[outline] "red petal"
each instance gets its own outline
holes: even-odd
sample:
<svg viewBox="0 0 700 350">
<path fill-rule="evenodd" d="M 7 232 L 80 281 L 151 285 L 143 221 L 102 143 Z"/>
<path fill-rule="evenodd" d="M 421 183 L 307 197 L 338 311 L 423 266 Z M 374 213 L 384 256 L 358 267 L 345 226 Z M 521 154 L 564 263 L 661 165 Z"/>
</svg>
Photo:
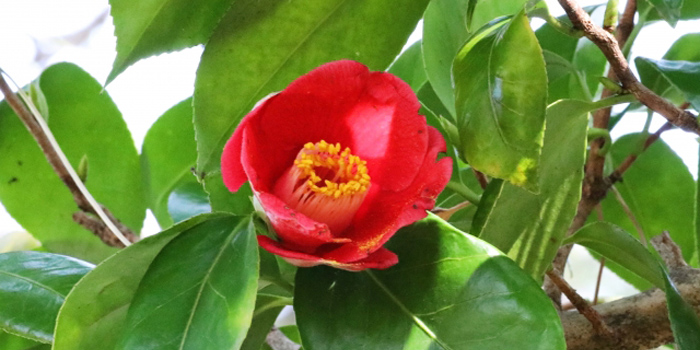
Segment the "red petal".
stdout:
<svg viewBox="0 0 700 350">
<path fill-rule="evenodd" d="M 305 143 L 324 140 L 330 143 L 339 142 L 342 147 L 350 147 L 354 154 L 367 161 L 373 185 L 393 190 L 401 190 L 412 183 L 423 160 L 428 138 L 424 117 L 418 115 L 419 104 L 410 87 L 391 74 L 379 72 L 371 72 L 362 64 L 352 61 L 337 61 L 322 66 L 301 77 L 274 98 L 267 101 L 250 115 L 247 131 L 244 136 L 242 165 L 256 190 L 269 192 L 275 181 L 292 163 L 295 156 Z"/>
<path fill-rule="evenodd" d="M 281 241 L 283 246 L 297 251 L 310 253 L 314 251 L 321 245 L 327 243 L 345 243 L 350 241 L 350 239 L 333 237 L 327 225 L 316 221 L 296 211 L 288 206 L 281 200 L 277 197 L 271 194 L 262 192 L 256 195 L 274 229 Z"/>
<path fill-rule="evenodd" d="M 293 265 L 301 267 L 310 267 L 323 264 L 350 271 L 360 271 L 366 269 L 385 269 L 394 265 L 398 262 L 398 257 L 392 252 L 382 247 L 366 258 L 362 260 L 350 263 L 344 263 L 336 261 L 324 259 L 315 255 L 302 253 L 285 248 L 282 244 L 273 240 L 266 236 L 257 236 L 259 245 L 271 253 L 282 257 L 288 262 Z"/>
<path fill-rule="evenodd" d="M 324 259 L 348 262 L 362 259 L 378 249 L 400 228 L 423 218 L 427 215 L 426 210 L 434 208 L 436 196 L 443 190 L 452 175 L 452 158 L 444 158 L 436 162 L 437 154 L 445 151 L 445 142 L 439 132 L 432 127 L 428 127 L 428 132 L 430 139 L 430 144 L 420 171 L 415 180 L 408 188 L 400 192 L 382 191 L 368 195 L 367 205 L 360 209 L 351 227 L 344 232 L 344 236 L 350 238 L 353 242 L 345 244 L 338 248 L 324 255 Z"/>
<path fill-rule="evenodd" d="M 240 122 L 233 135 L 226 144 L 223 151 L 221 168 L 222 172 L 223 182 L 231 192 L 236 192 L 248 179 L 241 162 L 241 151 L 243 134 L 247 123 L 248 118 L 246 117 Z"/>
</svg>

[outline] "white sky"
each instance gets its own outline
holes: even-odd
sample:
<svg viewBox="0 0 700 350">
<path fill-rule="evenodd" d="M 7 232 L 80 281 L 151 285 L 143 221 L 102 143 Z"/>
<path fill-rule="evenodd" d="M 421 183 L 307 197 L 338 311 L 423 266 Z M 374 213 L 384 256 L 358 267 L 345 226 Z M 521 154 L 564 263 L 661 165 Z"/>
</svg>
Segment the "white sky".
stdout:
<svg viewBox="0 0 700 350">
<path fill-rule="evenodd" d="M 106 0 L 0 0 L 0 67 L 12 76 L 19 85 L 25 85 L 38 76 L 45 67 L 54 63 L 68 61 L 76 63 L 101 82 L 105 81 L 114 60 L 116 43 L 110 16 L 105 16 L 109 8 Z M 196 68 L 203 48 L 197 47 L 170 54 L 165 54 L 140 61 L 129 68 L 112 82 L 106 89 L 121 111 L 139 150 L 146 132 L 152 123 L 169 108 L 192 94 Z M 645 28 L 636 41 L 646 46 L 635 46 L 632 54 L 653 58 L 660 58 L 679 35 L 689 32 L 700 32 L 700 21 L 680 22 L 675 30 L 662 21 Z M 680 131 L 671 131 L 664 134 L 663 139 L 681 155 L 693 174 L 697 177 L 698 145 L 694 136 Z M 645 115 L 627 117 L 612 135 L 640 130 L 643 124 Z M 22 229 L 0 206 L 0 235 Z M 69 43 L 66 38 L 87 28 L 102 15 L 102 20 L 90 34 L 78 43 Z M 629 287 L 615 282 L 611 291 L 610 296 L 630 293 Z M 159 230 L 150 212 L 143 232 L 152 233 Z M 564 14 L 555 0 L 546 0 L 553 14 L 558 15 Z M 592 295 L 591 282 L 579 286 L 584 295 Z M 663 124 L 662 117 L 656 117 L 651 130 Z M 580 0 L 580 4 L 584 6 L 603 2 L 590 0 Z M 420 38 L 419 30 L 409 40 L 414 41 Z M 580 275 L 585 275 L 589 269 L 585 269 Z M 625 5 L 621 0 L 620 9 Z"/>
</svg>

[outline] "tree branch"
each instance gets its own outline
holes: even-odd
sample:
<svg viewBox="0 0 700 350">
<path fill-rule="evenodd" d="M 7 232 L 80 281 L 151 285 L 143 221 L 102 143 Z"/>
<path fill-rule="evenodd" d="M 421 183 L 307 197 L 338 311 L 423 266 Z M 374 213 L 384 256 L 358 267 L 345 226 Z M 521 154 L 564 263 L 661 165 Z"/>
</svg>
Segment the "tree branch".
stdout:
<svg viewBox="0 0 700 350">
<path fill-rule="evenodd" d="M 83 184 L 58 145 L 42 117 L 35 110 L 33 114 L 12 90 L 7 83 L 0 69 L 0 90 L 8 103 L 25 125 L 40 147 L 50 165 L 72 194 L 75 202 L 82 213 L 75 213 L 74 220 L 92 232 L 108 245 L 119 247 L 127 246 L 136 240 L 136 236 L 127 227 L 117 221 L 108 210 L 96 202 Z M 99 218 L 98 220 L 87 215 L 85 213 L 93 214 Z"/>
</svg>

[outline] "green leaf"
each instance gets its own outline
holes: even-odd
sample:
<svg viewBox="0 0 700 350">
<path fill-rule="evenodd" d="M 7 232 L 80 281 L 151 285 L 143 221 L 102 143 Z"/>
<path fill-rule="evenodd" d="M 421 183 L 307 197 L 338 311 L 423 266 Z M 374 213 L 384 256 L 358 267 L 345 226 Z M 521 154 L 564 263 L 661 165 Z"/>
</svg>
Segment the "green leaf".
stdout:
<svg viewBox="0 0 700 350">
<path fill-rule="evenodd" d="M 192 99 L 188 98 L 165 112 L 151 127 L 145 136 L 140 158 L 149 207 L 162 228 L 172 225 L 173 221 L 168 211 L 168 199 L 171 193 L 175 188 L 195 184 L 201 188 L 191 170 L 196 163 L 196 143 L 194 137 L 194 129 L 192 123 Z"/>
<path fill-rule="evenodd" d="M 222 149 L 243 116 L 249 112 L 258 100 L 271 93 L 282 89 L 295 79 L 323 63 L 340 59 L 353 59 L 363 63 L 373 70 L 384 70 L 393 62 L 422 15 L 429 0 L 405 0 L 390 2 L 367 0 L 284 1 L 270 0 L 239 0 L 223 19 L 207 44 L 198 70 L 195 86 L 195 127 L 198 150 L 197 170 L 200 177 L 218 171 Z"/>
<path fill-rule="evenodd" d="M 259 293 L 257 298 L 254 312 L 252 322 L 245 339 L 240 349 L 243 350 L 259 350 L 265 341 L 266 337 L 282 309 L 287 305 L 291 303 L 291 298 L 283 298 Z"/>
<path fill-rule="evenodd" d="M 537 173 L 544 129 L 547 94 L 547 80 L 543 56 L 526 15 L 522 12 L 510 22 L 502 24 L 474 37 L 462 48 L 454 62 L 454 76 L 456 88 L 457 112 L 457 126 L 461 134 L 461 152 L 472 167 L 488 175 L 505 179 L 514 184 L 532 190 L 537 190 Z"/>
<path fill-rule="evenodd" d="M 235 193 L 230 192 L 223 182 L 222 176 L 220 172 L 218 173 L 208 175 L 204 182 L 205 190 L 208 194 L 211 207 L 213 211 L 217 211 L 228 212 L 237 215 L 247 215 L 254 211 L 252 203 L 253 194 L 248 181 Z"/>
<path fill-rule="evenodd" d="M 655 69 L 675 87 L 680 90 L 695 109 L 700 109 L 700 85 L 697 84 L 698 79 L 700 79 L 700 62 L 661 60 L 654 60 L 642 57 L 638 57 L 634 60 L 637 67 L 649 67 Z"/>
<path fill-rule="evenodd" d="M 641 153 L 630 168 L 624 173 L 623 181 L 614 184 L 632 212 L 648 240 L 664 231 L 668 231 L 673 240 L 681 247 L 684 259 L 688 262 L 695 251 L 694 222 L 695 183 L 688 169 L 678 155 L 662 140 L 657 140 L 645 151 Z M 614 224 L 638 238 L 637 229 L 614 195 L 610 194 L 601 203 L 604 220 Z M 629 155 L 638 153 L 647 135 L 639 134 L 630 134 L 622 137 L 613 144 L 609 152 L 614 168 L 620 165 Z M 641 290 L 648 289 L 649 284 L 633 275 L 610 264 L 611 270 Z"/>
<path fill-rule="evenodd" d="M 623 229 L 615 225 L 605 222 L 596 222 L 585 226 L 580 229 L 573 235 L 564 241 L 565 244 L 575 243 L 593 250 L 610 260 L 615 262 L 626 268 L 660 288 L 664 288 L 664 283 L 658 263 L 649 250 L 642 245 L 639 240 Z"/>
<path fill-rule="evenodd" d="M 140 229 L 145 215 L 145 205 L 138 155 L 130 134 L 117 108 L 98 82 L 74 64 L 62 63 L 49 68 L 40 76 L 40 86 L 46 98 L 50 114 L 48 123 L 58 142 L 75 169 L 84 155 L 90 159 L 90 173 L 86 185 L 91 194 L 123 223 L 137 233 Z M 108 247 L 93 234 L 73 221 L 72 214 L 79 211 L 69 191 L 54 172 L 34 140 L 4 101 L 0 106 L 0 162 L 0 199 L 9 213 L 49 251 L 71 255 L 93 262 L 97 262 L 114 253 L 116 249 Z"/>
<path fill-rule="evenodd" d="M 202 222 L 223 216 L 220 214 L 211 214 L 197 217 L 174 226 L 169 229 L 139 241 L 105 260 L 78 282 L 68 296 L 58 316 L 54 342 L 54 350 L 92 350 L 96 349 L 109 350 L 114 349 L 125 327 L 127 311 L 141 280 L 158 253 L 174 238 L 186 232 L 202 235 L 208 233 Z"/>
<path fill-rule="evenodd" d="M 68 293 L 76 282 L 93 268 L 92 265 L 74 258 L 55 254 L 26 251 L 0 254 L 0 312 L 0 330 L 41 342 L 48 343 L 53 342 L 53 333 L 57 315 Z"/>
<path fill-rule="evenodd" d="M 249 327 L 254 310 L 258 272 L 258 253 L 252 222 L 249 218 L 227 216 L 206 221 L 193 230 L 180 234 L 165 246 L 150 265 L 138 288 L 130 305 L 122 338 L 116 349 L 143 349 L 147 348 L 170 349 L 234 349 L 239 348 Z"/>
<path fill-rule="evenodd" d="M 678 350 L 690 350 L 700 348 L 700 319 L 693 308 L 688 302 L 684 300 L 680 293 L 666 272 L 662 270 L 664 278 L 665 284 L 666 297 L 670 320 L 675 342 L 677 346 Z"/>
<path fill-rule="evenodd" d="M 287 337 L 292 341 L 298 344 L 301 344 L 301 337 L 297 326 L 295 325 L 287 325 L 289 326 L 284 326 L 279 328 L 280 331 Z"/>
<path fill-rule="evenodd" d="M 206 43 L 218 23 L 234 1 L 230 0 L 210 0 L 198 1 L 194 7 L 191 1 L 183 0 L 110 0 L 111 14 L 113 18 L 117 40 L 117 55 L 106 83 L 110 82 L 130 65 L 143 58 L 157 54 L 174 51 L 201 44 Z"/>
<path fill-rule="evenodd" d="M 473 30 L 501 16 L 515 14 L 523 8 L 524 0 L 435 0 L 430 2 L 424 15 L 422 52 L 428 78 L 436 94 L 447 108 L 450 116 L 456 116 L 455 103 L 455 89 L 452 78 L 452 64 L 455 57 Z"/>
<path fill-rule="evenodd" d="M 297 274 L 295 305 L 297 321 L 304 347 L 310 350 L 321 349 L 325 350 L 361 348 L 366 350 L 421 349 L 564 349 L 565 345 L 560 321 L 550 301 L 535 282 L 506 257 L 500 255 L 489 245 L 457 230 L 431 214 L 427 219 L 401 229 L 386 246 L 400 257 L 398 265 L 383 271 L 371 270 L 360 272 L 349 272 L 327 267 L 300 269 Z"/>
<path fill-rule="evenodd" d="M 1 331 L 0 332 L 0 349 L 7 350 L 51 350 L 51 345 L 39 343 L 32 340 L 17 336 Z"/>
<path fill-rule="evenodd" d="M 657 11 L 661 18 L 663 18 L 667 23 L 673 27 L 675 27 L 676 24 L 681 17 L 682 9 L 684 0 L 647 0 Z M 687 0 L 687 2 L 692 2 L 695 0 Z"/>
<path fill-rule="evenodd" d="M 540 194 L 534 194 L 505 182 L 502 188 L 487 188 L 481 202 L 493 204 L 478 208 L 475 221 L 482 224 L 473 231 L 479 233 L 479 237 L 505 252 L 536 279 L 540 279 L 551 263 L 574 216 L 581 193 L 587 126 L 587 112 L 594 109 L 593 104 L 574 100 L 563 100 L 550 105 L 547 110 L 547 123 L 541 159 Z"/>
<path fill-rule="evenodd" d="M 413 44 L 400 55 L 394 63 L 389 67 L 388 72 L 397 76 L 409 85 L 416 94 L 425 83 L 426 83 L 427 79 L 422 57 L 421 48 L 422 42 L 419 40 Z"/>
<path fill-rule="evenodd" d="M 174 221 L 177 222 L 187 219 L 196 215 L 211 212 L 211 208 L 207 198 L 207 194 L 199 183 L 188 181 L 176 187 L 170 194 L 168 198 L 168 211 Z"/>
<path fill-rule="evenodd" d="M 700 51 L 696 50 L 700 43 L 700 33 L 689 33 L 691 34 L 686 34 L 677 39 L 671 47 L 666 53 L 663 58 L 669 60 L 700 61 Z"/>
</svg>

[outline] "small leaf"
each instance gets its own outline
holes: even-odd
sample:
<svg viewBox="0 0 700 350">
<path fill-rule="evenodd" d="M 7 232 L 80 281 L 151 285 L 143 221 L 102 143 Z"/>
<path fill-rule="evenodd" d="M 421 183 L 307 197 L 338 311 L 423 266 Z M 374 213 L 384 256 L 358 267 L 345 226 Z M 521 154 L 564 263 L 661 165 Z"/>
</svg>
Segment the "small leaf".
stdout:
<svg viewBox="0 0 700 350">
<path fill-rule="evenodd" d="M 192 2 L 185 0 L 110 0 L 111 14 L 114 20 L 115 32 L 117 39 L 117 57 L 107 80 L 108 84 L 130 65 L 141 59 L 152 55 L 179 50 L 207 42 L 215 27 L 234 1 L 230 0 L 199 0 L 194 8 Z"/>
<path fill-rule="evenodd" d="M 48 343 L 53 342 L 53 333 L 56 320 L 59 310 L 71 288 L 87 273 L 94 267 L 90 264 L 70 257 L 55 254 L 26 251 L 0 254 L 0 316 L 0 330 L 41 342 Z"/>
<path fill-rule="evenodd" d="M 197 73 L 194 102 L 195 106 L 194 120 L 198 147 L 197 170 L 200 178 L 217 173 L 224 145 L 240 121 L 252 108 L 258 100 L 271 93 L 282 89 L 295 79 L 323 63 L 340 59 L 353 59 L 365 64 L 372 70 L 384 70 L 393 62 L 424 12 L 428 0 L 403 0 L 391 2 L 368 0 L 289 1 L 267 0 L 239 0 L 223 19 L 206 45 Z"/>
<path fill-rule="evenodd" d="M 223 216 L 221 213 L 201 216 L 186 221 L 156 235 L 145 238 L 111 256 L 100 264 L 77 283 L 66 299 L 58 316 L 54 342 L 54 350 L 113 350 L 125 326 L 127 311 L 139 284 L 149 266 L 163 247 L 175 237 L 185 232 L 199 232 L 203 235 L 201 223 L 207 220 Z"/>
<path fill-rule="evenodd" d="M 683 298 L 666 272 L 662 269 L 666 288 L 666 297 L 670 320 L 675 342 L 679 350 L 692 350 L 700 348 L 700 320 L 693 307 L 686 301 Z"/>
<path fill-rule="evenodd" d="M 490 185 L 482 198 L 482 203 L 494 203 L 477 210 L 473 232 L 479 232 L 479 237 L 505 252 L 536 279 L 540 279 L 549 267 L 574 216 L 581 193 L 581 186 L 586 145 L 587 112 L 595 108 L 592 104 L 574 100 L 562 100 L 550 105 L 547 110 L 547 124 L 541 159 L 540 194 L 534 194 L 507 183 L 503 184 L 503 189 L 496 188 L 497 184 Z"/>
<path fill-rule="evenodd" d="M 657 261 L 647 249 L 633 236 L 618 226 L 605 222 L 596 222 L 585 226 L 580 229 L 573 235 L 565 240 L 563 244 L 569 244 L 573 243 L 581 245 L 593 250 L 610 260 L 615 262 L 635 273 L 660 288 L 664 288 L 664 284 Z"/>
<path fill-rule="evenodd" d="M 89 158 L 90 176 L 86 186 L 95 199 L 110 210 L 121 222 L 136 232 L 140 230 L 146 212 L 138 155 L 129 131 L 118 109 L 99 83 L 79 67 L 68 63 L 61 63 L 45 69 L 40 78 L 40 86 L 45 96 L 51 116 L 48 125 L 75 170 L 84 156 Z M 71 255 L 97 263 L 117 250 L 107 246 L 95 235 L 73 221 L 72 214 L 79 210 L 69 191 L 50 166 L 34 139 L 6 104 L 2 101 L 0 108 L 0 199 L 9 213 L 49 251 Z"/>
<path fill-rule="evenodd" d="M 149 266 L 136 292 L 129 308 L 122 338 L 116 349 L 137 349 L 145 347 L 163 349 L 234 349 L 239 348 L 250 325 L 255 303 L 258 272 L 258 250 L 251 220 L 247 218 L 227 216 L 206 221 L 193 230 L 182 233 L 167 244 Z"/>
<path fill-rule="evenodd" d="M 453 70 L 456 88 L 457 112 L 457 125 L 461 135 L 461 153 L 471 166 L 488 175 L 505 179 L 514 184 L 532 190 L 537 190 L 538 184 L 537 175 L 544 131 L 547 90 L 547 80 L 543 56 L 526 15 L 522 12 L 507 23 L 501 22 L 499 27 L 492 27 L 470 39 L 456 57 Z"/>
<path fill-rule="evenodd" d="M 499 255 L 490 245 L 457 230 L 431 214 L 427 219 L 401 229 L 386 246 L 399 256 L 399 264 L 386 270 L 368 270 L 361 272 L 350 272 L 324 267 L 307 268 L 298 270 L 294 301 L 298 325 L 304 347 L 309 350 L 364 349 L 368 350 L 431 349 L 563 349 L 565 345 L 560 321 L 551 303 L 539 286 L 509 259 Z"/>
</svg>

